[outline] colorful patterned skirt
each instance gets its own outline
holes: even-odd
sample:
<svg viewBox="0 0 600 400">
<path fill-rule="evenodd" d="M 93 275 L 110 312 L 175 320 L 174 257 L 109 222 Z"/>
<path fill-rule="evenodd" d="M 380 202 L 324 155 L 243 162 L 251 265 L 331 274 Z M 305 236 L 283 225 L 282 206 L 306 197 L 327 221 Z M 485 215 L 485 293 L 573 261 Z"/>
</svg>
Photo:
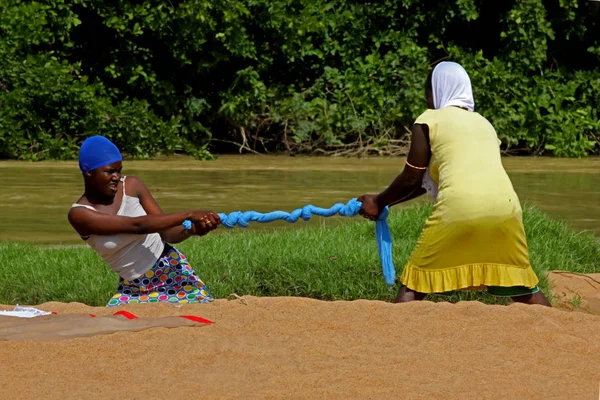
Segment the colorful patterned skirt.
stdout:
<svg viewBox="0 0 600 400">
<path fill-rule="evenodd" d="M 120 278 L 117 291 L 106 306 L 115 306 L 136 303 L 152 303 L 163 302 L 184 304 L 189 303 L 207 303 L 214 300 L 209 290 L 199 277 L 197 276 L 184 255 L 175 248 L 165 243 L 165 249 L 162 256 L 157 261 L 154 266 L 141 277 L 128 281 Z"/>
</svg>

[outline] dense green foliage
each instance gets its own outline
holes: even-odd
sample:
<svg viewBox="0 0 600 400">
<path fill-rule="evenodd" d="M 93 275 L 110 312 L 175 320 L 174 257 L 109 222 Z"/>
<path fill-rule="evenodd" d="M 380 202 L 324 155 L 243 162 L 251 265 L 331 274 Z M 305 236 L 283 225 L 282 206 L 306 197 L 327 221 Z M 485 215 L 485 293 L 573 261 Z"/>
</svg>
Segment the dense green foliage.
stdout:
<svg viewBox="0 0 600 400">
<path fill-rule="evenodd" d="M 193 238 L 176 246 L 189 258 L 198 274 L 217 298 L 226 298 L 229 294 L 267 296 L 299 296 L 327 300 L 344 300 L 367 299 L 392 301 L 397 288 L 390 291 L 384 281 L 378 256 L 373 223 L 357 219 L 347 223 L 295 230 L 285 229 L 271 232 L 237 229 L 230 232 L 220 230 L 201 238 Z M 116 289 L 118 277 L 90 248 L 50 248 L 12 242 L 0 243 L 0 283 L 0 304 L 37 304 L 49 301 L 82 302 L 91 305 L 105 305 Z M 531 264 L 541 280 L 541 288 L 547 295 L 550 289 L 543 272 L 557 269 L 581 273 L 599 273 L 600 243 L 593 234 L 577 234 L 564 223 L 552 220 L 537 210 L 525 206 L 524 221 L 530 252 Z M 410 254 L 431 208 L 425 205 L 392 212 L 389 220 L 393 238 L 393 252 L 398 276 Z M 492 297 L 480 292 L 464 292 L 443 300 L 478 300 L 490 303 L 505 303 L 505 300 Z"/>
<path fill-rule="evenodd" d="M 600 95 L 600 17 L 587 0 L 510 0 L 493 2 L 482 0 L 450 0 L 431 2 L 412 0 L 383 0 L 375 2 L 298 0 L 97 0 L 0 0 L 0 158 L 42 159 L 74 157 L 82 138 L 100 133 L 114 140 L 126 153 L 139 158 L 183 150 L 199 157 L 209 157 L 207 144 L 214 151 L 233 150 L 224 142 L 244 143 L 249 150 L 330 151 L 356 145 L 379 151 L 398 144 L 412 120 L 424 109 L 423 82 L 432 62 L 446 57 L 463 63 L 472 77 L 478 110 L 493 122 L 506 148 L 532 154 L 547 152 L 559 156 L 582 156 L 598 151 Z"/>
</svg>

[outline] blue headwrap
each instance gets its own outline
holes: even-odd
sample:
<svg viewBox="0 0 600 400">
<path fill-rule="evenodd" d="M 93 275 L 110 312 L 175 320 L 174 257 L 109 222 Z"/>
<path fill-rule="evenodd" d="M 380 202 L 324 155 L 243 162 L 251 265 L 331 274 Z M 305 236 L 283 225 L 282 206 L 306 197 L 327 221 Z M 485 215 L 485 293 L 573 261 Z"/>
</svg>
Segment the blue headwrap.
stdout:
<svg viewBox="0 0 600 400">
<path fill-rule="evenodd" d="M 102 136 L 94 136 L 86 139 L 81 146 L 79 156 L 79 165 L 80 169 L 83 173 L 91 171 L 95 169 L 118 161 L 122 161 L 122 157 L 117 147 L 108 139 Z"/>
</svg>

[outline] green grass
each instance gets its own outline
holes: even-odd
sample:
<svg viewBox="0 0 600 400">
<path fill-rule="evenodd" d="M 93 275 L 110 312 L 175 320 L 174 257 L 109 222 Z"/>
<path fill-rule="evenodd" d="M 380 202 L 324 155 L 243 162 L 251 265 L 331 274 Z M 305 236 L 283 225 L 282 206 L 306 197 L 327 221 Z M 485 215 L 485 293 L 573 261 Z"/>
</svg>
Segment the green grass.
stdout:
<svg viewBox="0 0 600 400">
<path fill-rule="evenodd" d="M 330 224 L 309 228 L 270 232 L 236 229 L 189 240 L 177 246 L 191 261 L 192 266 L 217 298 L 226 298 L 229 294 L 267 296 L 300 296 L 331 300 L 374 299 L 390 301 L 395 294 L 384 282 L 378 257 L 373 224 L 358 218 L 351 222 L 335 225 Z M 93 251 L 85 247 L 65 248 L 52 248 L 19 243 L 3 242 L 0 246 L 0 303 L 40 304 L 47 301 L 80 302 L 92 305 L 105 305 L 115 290 L 118 278 Z M 535 208 L 525 207 L 524 218 L 532 265 L 540 277 L 542 290 L 546 293 L 548 288 L 542 271 L 559 269 L 583 273 L 600 272 L 600 241 L 591 234 L 576 234 L 564 223 L 552 220 Z M 430 209 L 425 205 L 391 213 L 390 224 L 394 239 L 394 256 L 398 275 L 409 256 Z M 490 303 L 501 302 L 481 293 L 462 293 L 446 300 L 478 300 Z"/>
</svg>

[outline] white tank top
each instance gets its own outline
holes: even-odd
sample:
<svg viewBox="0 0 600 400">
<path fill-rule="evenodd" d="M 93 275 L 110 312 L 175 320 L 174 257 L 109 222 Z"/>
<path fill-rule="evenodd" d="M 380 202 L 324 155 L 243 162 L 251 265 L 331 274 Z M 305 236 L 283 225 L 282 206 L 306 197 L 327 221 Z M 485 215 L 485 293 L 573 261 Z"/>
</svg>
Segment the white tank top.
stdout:
<svg viewBox="0 0 600 400">
<path fill-rule="evenodd" d="M 103 235 L 91 235 L 82 237 L 91 248 L 96 251 L 115 272 L 125 280 L 131 280 L 141 276 L 150 270 L 163 253 L 164 243 L 158 233 L 152 233 L 143 235 L 131 234 Z M 138 198 L 127 196 L 125 189 L 125 176 L 120 180 L 123 184 L 123 194 L 121 206 L 116 215 L 122 216 L 135 217 L 147 215 Z M 95 208 L 89 205 L 73 204 L 72 207 L 84 207 L 97 212 Z"/>
</svg>

